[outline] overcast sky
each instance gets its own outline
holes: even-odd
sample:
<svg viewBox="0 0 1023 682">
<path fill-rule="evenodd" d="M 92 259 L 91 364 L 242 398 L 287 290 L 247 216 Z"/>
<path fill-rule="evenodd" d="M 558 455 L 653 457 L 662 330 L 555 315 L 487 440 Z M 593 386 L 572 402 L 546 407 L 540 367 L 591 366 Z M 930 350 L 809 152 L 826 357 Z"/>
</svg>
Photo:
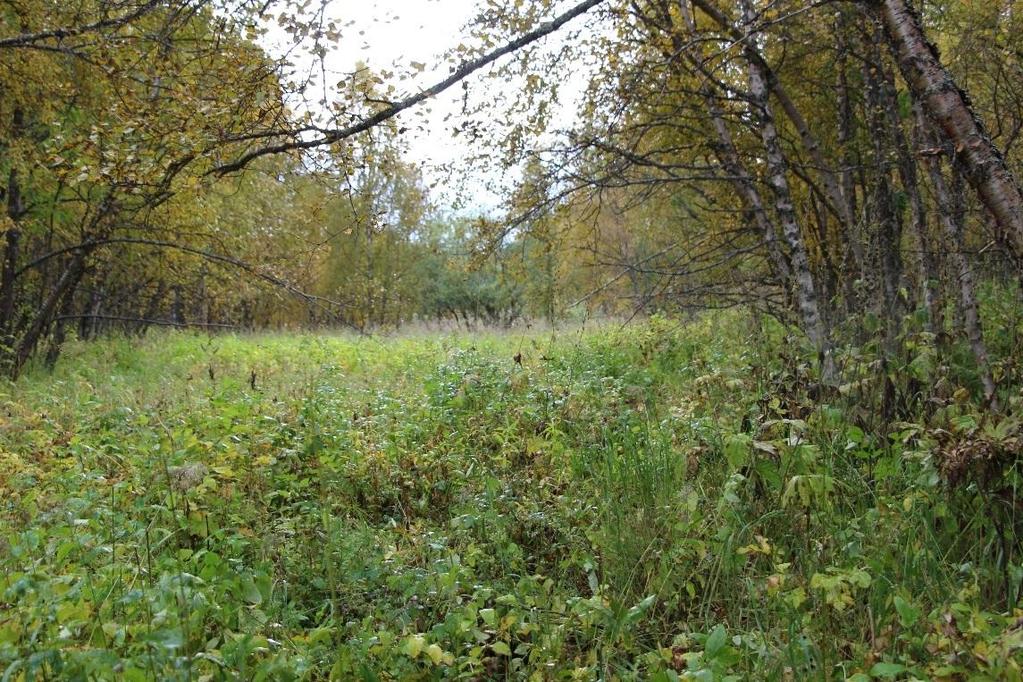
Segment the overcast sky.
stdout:
<svg viewBox="0 0 1023 682">
<path fill-rule="evenodd" d="M 442 55 L 466 40 L 468 36 L 462 29 L 479 11 L 485 0 L 332 0 L 329 4 L 329 18 L 342 28 L 342 38 L 325 60 L 329 81 L 341 80 L 363 62 L 377 73 L 392 70 L 407 72 L 414 61 L 428 66 L 412 81 L 401 82 L 401 94 L 409 94 L 419 88 L 427 86 L 447 75 L 449 66 Z M 409 160 L 423 165 L 428 182 L 438 182 L 433 195 L 438 204 L 450 205 L 454 187 L 470 187 L 471 204 L 481 210 L 493 209 L 499 202 L 499 197 L 484 190 L 484 178 L 464 177 L 450 183 L 433 168 L 463 158 L 470 151 L 460 139 L 451 135 L 461 108 L 462 88 L 455 87 L 428 102 L 429 115 L 422 106 L 416 115 L 403 114 L 402 122 L 416 122 L 403 137 Z M 272 30 L 266 45 L 278 55 L 291 43 L 282 33 Z M 495 87 L 491 84 L 484 85 L 474 79 L 475 87 Z M 294 61 L 302 63 L 303 58 L 294 53 Z M 466 211 L 473 212 L 473 206 L 465 206 Z"/>
</svg>

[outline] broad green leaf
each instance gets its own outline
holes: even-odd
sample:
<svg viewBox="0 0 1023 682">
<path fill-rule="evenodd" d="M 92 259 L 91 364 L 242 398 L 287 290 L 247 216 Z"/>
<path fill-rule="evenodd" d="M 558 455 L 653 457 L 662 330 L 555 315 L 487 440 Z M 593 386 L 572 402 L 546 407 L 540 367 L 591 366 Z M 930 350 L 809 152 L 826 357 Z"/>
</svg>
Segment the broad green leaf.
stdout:
<svg viewBox="0 0 1023 682">
<path fill-rule="evenodd" d="M 907 667 L 901 664 L 885 662 L 878 662 L 870 670 L 870 674 L 875 677 L 888 678 L 893 678 L 907 671 Z"/>
<path fill-rule="evenodd" d="M 708 658 L 715 658 L 721 651 L 726 644 L 727 640 L 727 632 L 723 625 L 717 625 L 708 637 L 705 646 L 705 652 Z"/>
</svg>

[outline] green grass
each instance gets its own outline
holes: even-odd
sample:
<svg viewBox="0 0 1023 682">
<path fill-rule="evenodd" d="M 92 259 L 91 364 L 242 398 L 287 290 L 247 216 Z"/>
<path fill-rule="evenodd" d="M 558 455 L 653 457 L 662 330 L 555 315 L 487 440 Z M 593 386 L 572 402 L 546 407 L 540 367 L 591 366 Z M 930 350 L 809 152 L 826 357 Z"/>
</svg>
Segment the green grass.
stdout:
<svg viewBox="0 0 1023 682">
<path fill-rule="evenodd" d="M 1020 578 L 1013 465 L 997 477 L 945 485 L 941 472 L 942 432 L 1009 450 L 1018 436 L 1017 422 L 981 423 L 976 407 L 960 398 L 880 426 L 874 417 L 877 371 L 864 369 L 859 380 L 822 399 L 796 347 L 739 314 L 718 314 L 684 326 L 657 319 L 640 326 L 561 333 L 409 336 L 381 339 L 313 335 L 201 336 L 176 333 L 71 346 L 52 374 L 36 369 L 0 395 L 0 672 L 6 679 L 657 679 L 1019 679 L 1023 633 L 1017 620 Z"/>
</svg>

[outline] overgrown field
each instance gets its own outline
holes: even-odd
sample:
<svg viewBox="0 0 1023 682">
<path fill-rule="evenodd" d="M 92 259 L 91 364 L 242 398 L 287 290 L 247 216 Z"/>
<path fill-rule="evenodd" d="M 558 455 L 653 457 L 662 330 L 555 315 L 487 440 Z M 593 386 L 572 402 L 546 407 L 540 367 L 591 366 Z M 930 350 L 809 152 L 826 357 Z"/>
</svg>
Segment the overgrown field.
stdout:
<svg viewBox="0 0 1023 682">
<path fill-rule="evenodd" d="M 2 389 L 0 450 L 0 671 L 3 679 L 365 679 L 706 679 L 1020 679 L 1023 622 L 1020 618 L 1019 421 L 991 416 L 975 403 L 976 381 L 967 363 L 938 364 L 929 335 L 907 336 L 896 360 L 881 361 L 870 343 L 841 356 L 846 384 L 833 389 L 816 384 L 796 342 L 739 314 L 720 314 L 683 325 L 658 319 L 630 328 L 558 334 L 408 337 L 383 340 L 310 336 L 202 337 L 177 333 L 72 346 L 52 375 L 39 370 Z M 1012 318 L 991 339 L 1002 386 L 1016 383 L 1018 319 Z M 1006 390 L 1008 412 L 1020 402 Z"/>
</svg>

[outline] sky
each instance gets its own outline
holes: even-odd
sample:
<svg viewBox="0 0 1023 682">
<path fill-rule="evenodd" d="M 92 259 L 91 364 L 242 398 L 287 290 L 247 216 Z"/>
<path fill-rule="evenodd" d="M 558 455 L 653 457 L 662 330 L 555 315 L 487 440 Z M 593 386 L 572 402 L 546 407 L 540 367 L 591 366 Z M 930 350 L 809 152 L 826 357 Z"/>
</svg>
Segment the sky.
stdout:
<svg viewBox="0 0 1023 682">
<path fill-rule="evenodd" d="M 325 24 L 332 20 L 340 30 L 341 38 L 326 54 L 321 63 L 328 69 L 324 81 L 331 85 L 347 80 L 361 62 L 367 64 L 374 73 L 391 72 L 410 75 L 412 79 L 398 82 L 399 89 L 390 99 L 400 99 L 446 78 L 455 63 L 444 55 L 461 44 L 474 44 L 466 26 L 489 6 L 500 7 L 514 0 L 326 0 Z M 405 146 L 405 160 L 422 168 L 435 208 L 463 215 L 499 214 L 506 195 L 521 175 L 519 169 L 504 170 L 500 163 L 478 163 L 466 170 L 461 161 L 478 153 L 481 147 L 466 140 L 467 135 L 454 136 L 454 128 L 462 122 L 463 89 L 457 85 L 400 116 L 397 123 L 408 130 L 400 139 Z M 560 60 L 559 103 L 552 107 L 551 118 L 555 128 L 569 128 L 576 122 L 577 103 L 589 78 L 585 74 L 592 66 Z M 492 101 L 502 94 L 514 100 L 523 82 L 486 80 L 483 71 L 465 80 L 469 103 Z M 290 53 L 295 63 L 307 71 L 313 63 L 318 68 L 321 60 L 293 48 L 294 40 L 272 25 L 263 45 L 274 55 Z M 558 54 L 570 32 L 565 30 L 543 38 L 537 46 Z M 484 123 L 483 135 L 500 135 Z M 331 86 L 326 91 L 327 99 L 338 98 Z M 570 3 L 566 0 L 554 6 L 564 10 Z M 306 0 L 310 7 L 319 7 L 317 0 Z M 574 26 L 578 28 L 583 20 L 575 19 Z"/>
<path fill-rule="evenodd" d="M 415 72 L 415 79 L 402 82 L 400 94 L 406 95 L 447 76 L 449 64 L 442 55 L 469 39 L 463 28 L 485 5 L 484 0 L 330 0 L 327 14 L 341 29 L 341 39 L 324 59 L 329 81 L 337 82 L 356 69 L 358 63 L 364 63 L 375 71 Z M 500 204 L 501 196 L 486 189 L 487 178 L 480 177 L 479 173 L 452 178 L 436 169 L 443 164 L 455 162 L 468 155 L 470 150 L 462 140 L 451 134 L 461 108 L 462 89 L 456 86 L 435 98 L 414 115 L 402 114 L 401 123 L 414 122 L 402 139 L 407 148 L 406 159 L 422 166 L 427 184 L 435 184 L 432 195 L 437 204 L 452 206 L 458 193 L 470 197 L 463 209 L 470 213 L 490 212 Z M 272 30 L 266 41 L 272 53 L 281 54 L 290 42 L 283 33 Z M 297 63 L 315 61 L 296 52 L 292 56 Z M 426 64 L 421 71 L 411 68 L 412 63 Z M 494 87 L 474 79 L 475 87 Z"/>
</svg>

